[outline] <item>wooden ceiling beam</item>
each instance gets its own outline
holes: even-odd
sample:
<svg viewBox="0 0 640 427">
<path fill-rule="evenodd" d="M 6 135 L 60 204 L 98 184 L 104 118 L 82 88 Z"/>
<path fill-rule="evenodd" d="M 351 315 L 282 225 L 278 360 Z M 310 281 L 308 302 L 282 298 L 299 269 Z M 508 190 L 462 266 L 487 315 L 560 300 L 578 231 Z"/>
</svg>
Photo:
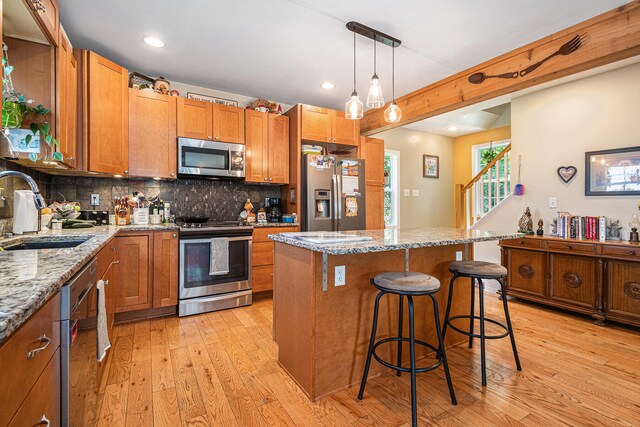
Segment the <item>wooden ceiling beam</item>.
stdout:
<svg viewBox="0 0 640 427">
<path fill-rule="evenodd" d="M 383 115 L 386 107 L 367 111 L 361 121 L 361 134 L 367 136 L 415 122 L 485 100 L 514 92 L 563 77 L 635 56 L 640 55 L 640 0 L 635 0 L 620 7 L 585 21 L 439 81 L 396 99 L 397 104 L 402 110 L 402 118 L 399 122 L 391 124 L 385 121 Z M 515 78 L 489 78 L 478 84 L 473 84 L 468 81 L 470 75 L 481 72 L 490 75 L 519 72 L 552 54 L 575 36 L 582 36 L 584 41 L 580 47 L 569 55 L 557 55 L 529 74 Z"/>
</svg>

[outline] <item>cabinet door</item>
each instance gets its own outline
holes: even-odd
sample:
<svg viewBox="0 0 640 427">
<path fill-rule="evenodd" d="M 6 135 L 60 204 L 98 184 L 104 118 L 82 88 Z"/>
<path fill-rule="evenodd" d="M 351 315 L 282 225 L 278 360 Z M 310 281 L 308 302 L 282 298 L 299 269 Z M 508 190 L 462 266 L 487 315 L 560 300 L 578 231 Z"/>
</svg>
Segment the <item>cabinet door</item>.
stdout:
<svg viewBox="0 0 640 427">
<path fill-rule="evenodd" d="M 217 104 L 213 104 L 213 135 L 215 141 L 241 144 L 245 144 L 245 110 L 242 108 Z"/>
<path fill-rule="evenodd" d="M 178 271 L 179 265 L 178 261 L 179 247 L 178 230 L 173 231 L 159 232 L 153 232 L 153 307 L 158 307 L 175 306 L 178 302 Z"/>
<path fill-rule="evenodd" d="M 92 52 L 88 52 L 88 84 L 87 89 L 89 148 L 89 171 L 116 174 L 128 174 L 128 70 Z"/>
<path fill-rule="evenodd" d="M 607 317 L 618 318 L 632 324 L 640 325 L 640 263 L 635 262 L 613 261 L 607 261 L 607 290 L 606 307 Z"/>
<path fill-rule="evenodd" d="M 259 182 L 263 183 L 268 181 L 269 155 L 269 131 L 268 127 L 269 123 L 269 114 L 251 110 L 246 110 L 246 125 L 246 182 Z"/>
<path fill-rule="evenodd" d="M 269 153 L 268 157 L 269 167 L 269 183 L 286 184 L 289 182 L 289 118 L 286 116 L 269 114 L 269 124 L 268 128 L 269 138 Z"/>
<path fill-rule="evenodd" d="M 363 147 L 366 171 L 366 186 L 370 185 L 382 187 L 384 186 L 384 140 L 372 138 L 363 138 Z"/>
<path fill-rule="evenodd" d="M 151 272 L 149 267 L 150 257 L 150 249 L 152 233 L 127 235 L 116 237 L 117 241 L 117 249 L 119 262 L 116 286 L 118 287 L 116 302 L 116 312 L 122 312 L 150 308 L 152 305 Z"/>
<path fill-rule="evenodd" d="M 546 295 L 546 254 L 541 252 L 508 249 L 508 269 L 509 273 L 508 280 L 508 289 L 514 293 L 520 293 L 544 298 Z"/>
<path fill-rule="evenodd" d="M 331 110 L 324 108 L 303 105 L 302 108 L 301 131 L 301 140 L 324 142 L 331 142 L 332 123 L 332 119 L 330 114 Z"/>
<path fill-rule="evenodd" d="M 360 130 L 359 120 L 353 120 L 345 118 L 344 112 L 332 110 L 331 112 L 332 116 L 332 142 L 344 145 L 359 146 Z"/>
<path fill-rule="evenodd" d="M 139 177 L 146 177 L 175 178 L 177 169 L 176 162 L 177 151 L 176 130 L 176 109 L 177 101 L 176 97 L 133 89 L 129 89 L 129 175 Z"/>
<path fill-rule="evenodd" d="M 599 283 L 597 276 L 597 260 L 593 258 L 565 255 L 551 254 L 551 282 L 549 298 L 557 301 L 579 306 L 590 307 L 596 307 L 599 305 L 596 299 L 596 287 Z"/>
<path fill-rule="evenodd" d="M 208 140 L 213 140 L 213 103 L 188 99 L 180 97 L 177 100 L 177 136 L 181 137 Z"/>
<path fill-rule="evenodd" d="M 38 25 L 43 31 L 45 36 L 51 41 L 54 46 L 57 46 L 59 42 L 59 9 L 57 0 L 25 0 L 34 12 Z"/>
<path fill-rule="evenodd" d="M 252 292 L 256 293 L 259 292 L 269 291 L 273 290 L 273 265 L 264 265 L 262 266 L 257 266 L 252 268 Z"/>
<path fill-rule="evenodd" d="M 366 229 L 385 229 L 384 218 L 384 189 L 380 186 L 371 186 L 367 185 L 366 188 Z"/>
<path fill-rule="evenodd" d="M 69 111 L 67 91 L 68 93 L 68 74 L 69 72 L 68 59 L 70 55 L 72 58 L 71 46 L 69 41 L 63 28 L 61 27 L 59 33 L 59 39 L 58 48 L 56 52 L 57 73 L 56 77 L 57 79 L 56 94 L 57 110 L 56 137 L 59 143 L 57 150 L 62 154 L 63 163 L 68 155 L 68 129 L 66 125 L 67 121 L 67 115 Z"/>
<path fill-rule="evenodd" d="M 70 45 L 67 67 L 66 110 L 66 129 L 67 141 L 65 151 L 66 149 L 66 155 L 63 151 L 64 162 L 72 168 L 76 168 L 78 155 L 78 74 L 79 72 L 77 60 L 73 53 L 73 49 Z"/>
</svg>

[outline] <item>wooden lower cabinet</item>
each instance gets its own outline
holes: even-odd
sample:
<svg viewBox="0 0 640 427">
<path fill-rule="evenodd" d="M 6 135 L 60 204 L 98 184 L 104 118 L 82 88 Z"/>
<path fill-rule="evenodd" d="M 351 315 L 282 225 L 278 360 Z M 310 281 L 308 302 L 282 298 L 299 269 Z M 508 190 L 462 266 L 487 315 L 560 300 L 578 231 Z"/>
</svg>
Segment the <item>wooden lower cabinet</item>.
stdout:
<svg viewBox="0 0 640 427">
<path fill-rule="evenodd" d="M 115 238 L 119 262 L 115 273 L 117 289 L 116 312 L 121 313 L 149 309 L 177 306 L 178 301 L 179 237 L 179 230 L 168 230 L 151 232 L 126 232 Z"/>
<path fill-rule="evenodd" d="M 615 243 L 531 236 L 523 239 L 504 240 L 499 243 L 502 249 L 502 262 L 509 272 L 507 279 L 507 294 L 545 304 L 590 315 L 601 325 L 608 319 L 640 327 L 640 245 L 621 242 Z"/>
<path fill-rule="evenodd" d="M 273 275 L 274 253 L 274 242 L 266 238 L 270 234 L 299 231 L 298 227 L 266 227 L 264 228 L 255 228 L 253 232 L 252 247 L 252 292 L 257 293 L 273 291 Z"/>
</svg>

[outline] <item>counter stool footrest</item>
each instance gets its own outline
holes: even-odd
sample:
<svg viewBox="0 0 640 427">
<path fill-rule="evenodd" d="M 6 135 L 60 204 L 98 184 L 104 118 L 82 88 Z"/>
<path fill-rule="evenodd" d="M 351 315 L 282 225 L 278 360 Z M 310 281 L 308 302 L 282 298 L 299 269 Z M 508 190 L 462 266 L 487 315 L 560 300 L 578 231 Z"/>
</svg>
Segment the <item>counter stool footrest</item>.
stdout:
<svg viewBox="0 0 640 427">
<path fill-rule="evenodd" d="M 411 372 L 411 368 L 407 368 L 387 362 L 376 354 L 376 349 L 379 345 L 390 342 L 410 342 L 409 338 L 392 337 L 377 341 L 374 345 L 372 355 L 378 362 L 387 367 L 400 372 Z M 442 364 L 442 360 L 440 359 L 432 365 L 420 368 L 416 367 L 415 372 L 420 373 L 427 372 L 435 369 Z M 437 354 L 440 350 L 432 345 L 420 340 L 414 340 L 415 344 L 431 349 Z"/>
<path fill-rule="evenodd" d="M 457 315 L 450 318 L 446 320 L 447 325 L 452 329 L 458 332 L 463 335 L 475 338 L 482 338 L 481 334 L 472 333 L 462 330 L 451 323 L 451 320 L 462 319 L 474 319 L 481 320 L 481 317 L 476 315 L 472 316 L 468 315 Z M 507 326 L 497 321 L 492 319 L 484 318 L 484 321 L 494 324 L 504 329 L 506 331 L 502 334 L 498 335 L 485 335 L 484 338 L 487 339 L 500 339 L 505 337 L 509 335 L 509 330 Z"/>
</svg>

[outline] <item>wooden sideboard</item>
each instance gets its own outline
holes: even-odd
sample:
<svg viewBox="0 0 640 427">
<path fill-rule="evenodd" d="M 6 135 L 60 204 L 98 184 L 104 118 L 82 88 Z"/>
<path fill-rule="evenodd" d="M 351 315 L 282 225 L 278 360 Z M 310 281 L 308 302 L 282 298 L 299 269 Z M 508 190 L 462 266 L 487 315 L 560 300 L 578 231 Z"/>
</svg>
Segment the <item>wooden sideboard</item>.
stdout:
<svg viewBox="0 0 640 427">
<path fill-rule="evenodd" d="M 605 242 L 547 237 L 529 236 L 524 238 L 500 241 L 502 259 L 502 263 L 509 271 L 506 284 L 507 294 L 516 297 L 589 315 L 595 319 L 597 324 L 603 325 L 606 319 L 640 327 L 640 245 L 622 241 L 618 242 L 609 241 Z"/>
</svg>

